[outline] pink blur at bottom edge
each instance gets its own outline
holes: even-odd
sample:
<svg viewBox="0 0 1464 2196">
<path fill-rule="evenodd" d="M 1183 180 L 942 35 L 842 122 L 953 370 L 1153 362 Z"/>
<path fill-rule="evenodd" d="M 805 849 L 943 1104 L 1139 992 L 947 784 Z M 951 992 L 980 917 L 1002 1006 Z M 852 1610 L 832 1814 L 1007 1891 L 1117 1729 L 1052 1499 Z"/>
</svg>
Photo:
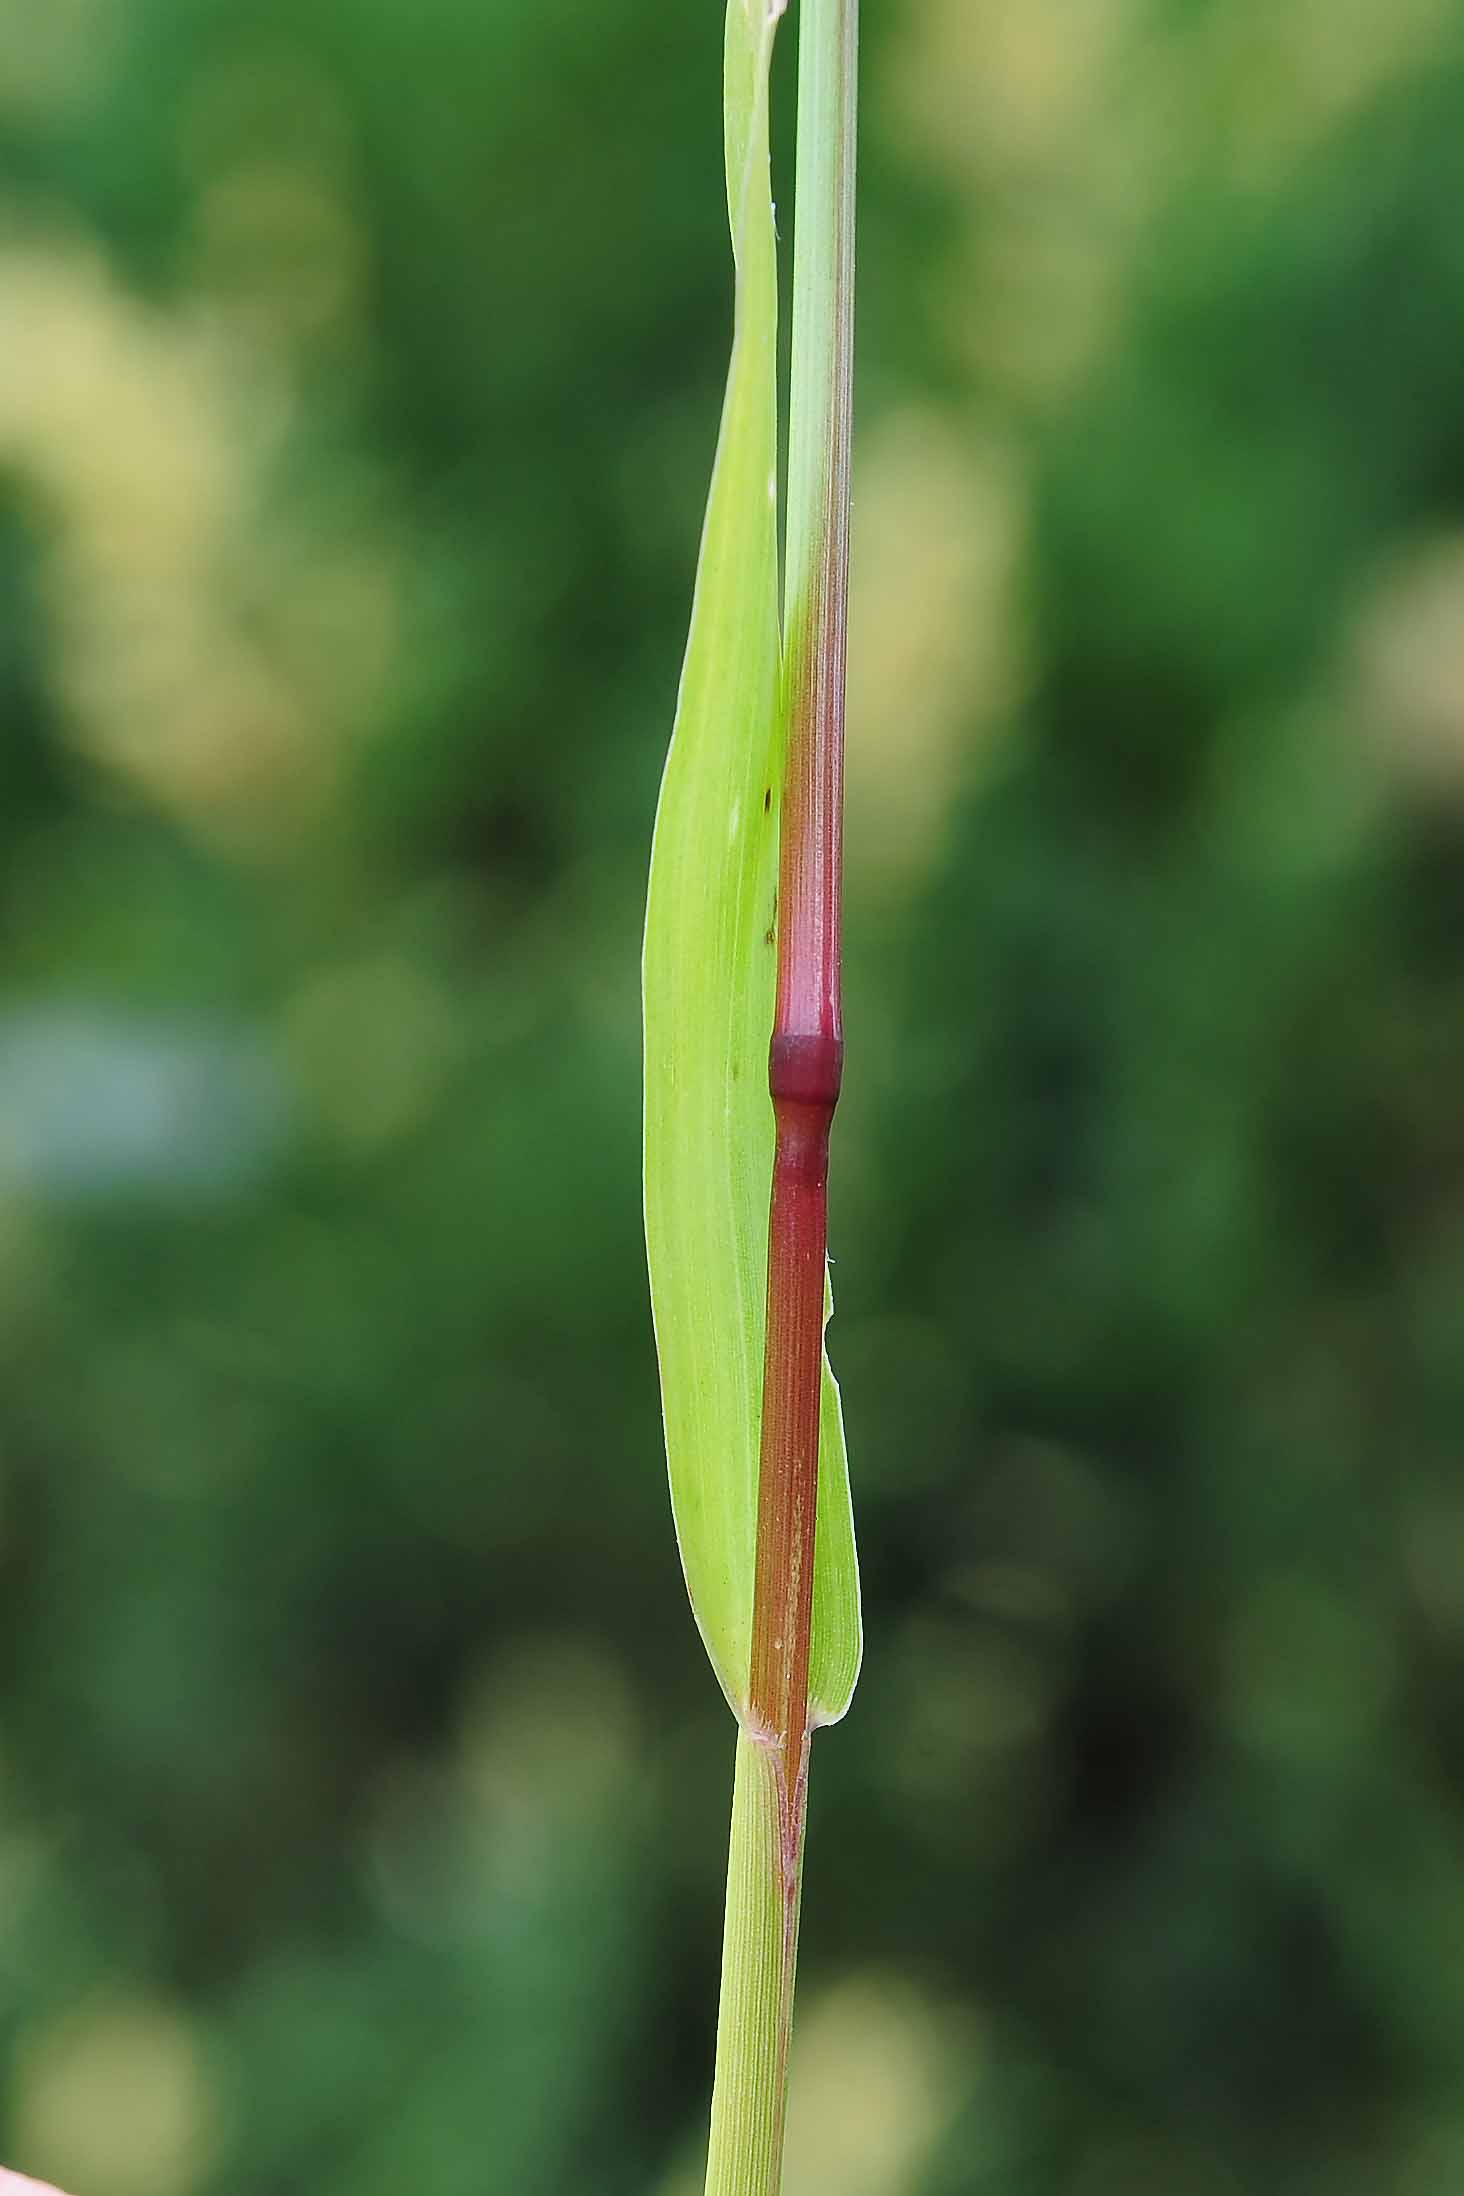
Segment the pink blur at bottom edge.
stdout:
<svg viewBox="0 0 1464 2196">
<path fill-rule="evenodd" d="M 52 2186 L 0 2168 L 0 2196 L 61 2196 Z"/>
</svg>

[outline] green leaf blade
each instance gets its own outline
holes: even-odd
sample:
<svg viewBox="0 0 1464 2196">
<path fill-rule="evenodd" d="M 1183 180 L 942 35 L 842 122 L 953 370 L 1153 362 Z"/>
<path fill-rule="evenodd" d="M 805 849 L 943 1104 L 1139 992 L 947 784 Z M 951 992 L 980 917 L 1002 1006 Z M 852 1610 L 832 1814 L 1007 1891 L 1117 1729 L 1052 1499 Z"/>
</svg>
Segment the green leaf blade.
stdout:
<svg viewBox="0 0 1464 2196">
<path fill-rule="evenodd" d="M 774 1137 L 765 1066 L 776 968 L 773 943 L 781 757 L 776 460 L 777 271 L 768 156 L 768 77 L 776 18 L 761 0 L 731 0 L 727 15 L 725 84 L 728 203 L 737 273 L 733 349 L 699 562 L 688 645 L 653 841 L 644 956 L 646 1233 L 673 1509 L 689 1595 L 711 1662 L 731 1704 L 740 1711 L 747 1693 L 755 1549 L 767 1191 Z"/>
</svg>

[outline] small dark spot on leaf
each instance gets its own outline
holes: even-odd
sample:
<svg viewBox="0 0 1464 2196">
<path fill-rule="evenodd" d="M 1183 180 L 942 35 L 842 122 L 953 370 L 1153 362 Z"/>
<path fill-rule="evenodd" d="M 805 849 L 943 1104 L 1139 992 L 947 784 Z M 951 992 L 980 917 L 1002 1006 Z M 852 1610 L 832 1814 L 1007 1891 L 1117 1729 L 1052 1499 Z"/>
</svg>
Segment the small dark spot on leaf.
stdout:
<svg viewBox="0 0 1464 2196">
<path fill-rule="evenodd" d="M 772 796 L 771 787 L 765 789 L 763 806 L 765 814 L 770 812 Z"/>
</svg>

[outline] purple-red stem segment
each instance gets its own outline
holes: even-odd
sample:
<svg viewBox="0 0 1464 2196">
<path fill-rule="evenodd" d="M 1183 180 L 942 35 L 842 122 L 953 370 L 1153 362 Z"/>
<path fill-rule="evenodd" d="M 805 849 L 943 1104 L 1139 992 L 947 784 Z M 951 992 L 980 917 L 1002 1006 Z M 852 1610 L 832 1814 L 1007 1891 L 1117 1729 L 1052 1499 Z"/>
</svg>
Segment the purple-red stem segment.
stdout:
<svg viewBox="0 0 1464 2196">
<path fill-rule="evenodd" d="M 767 1311 L 749 1721 L 779 1756 L 785 1887 L 796 1903 L 809 1729 L 808 1689 L 814 1576 L 827 1236 L 827 1177 L 830 1130 L 841 1087 L 844 1051 L 841 990 L 843 753 L 847 621 L 852 351 L 855 0 L 823 0 L 846 9 L 845 109 L 835 164 L 833 333 L 826 395 L 829 444 L 818 456 L 821 495 L 806 600 L 791 604 L 787 697 L 789 733 L 780 863 L 777 1001 L 768 1074 L 777 1130 L 770 1207 Z"/>
</svg>

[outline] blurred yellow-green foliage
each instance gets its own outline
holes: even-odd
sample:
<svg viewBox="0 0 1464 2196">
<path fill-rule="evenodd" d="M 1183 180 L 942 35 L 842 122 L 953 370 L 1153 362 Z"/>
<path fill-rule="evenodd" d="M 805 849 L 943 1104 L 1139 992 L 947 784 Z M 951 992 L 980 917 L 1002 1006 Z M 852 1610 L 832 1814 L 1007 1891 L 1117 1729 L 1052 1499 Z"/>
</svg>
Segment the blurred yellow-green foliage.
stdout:
<svg viewBox="0 0 1464 2196">
<path fill-rule="evenodd" d="M 665 1496 L 638 1218 L 638 947 L 644 872 L 726 354 L 728 290 L 718 139 L 719 0 L 0 0 L 0 2156 L 94 2196 L 691 2196 L 708 2088 L 731 1732 L 683 1605 Z M 817 1752 L 789 2196 L 1437 2196 L 1464 2183 L 1464 38 L 1453 0 L 868 0 L 850 808 L 850 1069 L 836 1155 L 837 1326 L 864 1555 L 870 1651 L 854 1713 Z"/>
</svg>

